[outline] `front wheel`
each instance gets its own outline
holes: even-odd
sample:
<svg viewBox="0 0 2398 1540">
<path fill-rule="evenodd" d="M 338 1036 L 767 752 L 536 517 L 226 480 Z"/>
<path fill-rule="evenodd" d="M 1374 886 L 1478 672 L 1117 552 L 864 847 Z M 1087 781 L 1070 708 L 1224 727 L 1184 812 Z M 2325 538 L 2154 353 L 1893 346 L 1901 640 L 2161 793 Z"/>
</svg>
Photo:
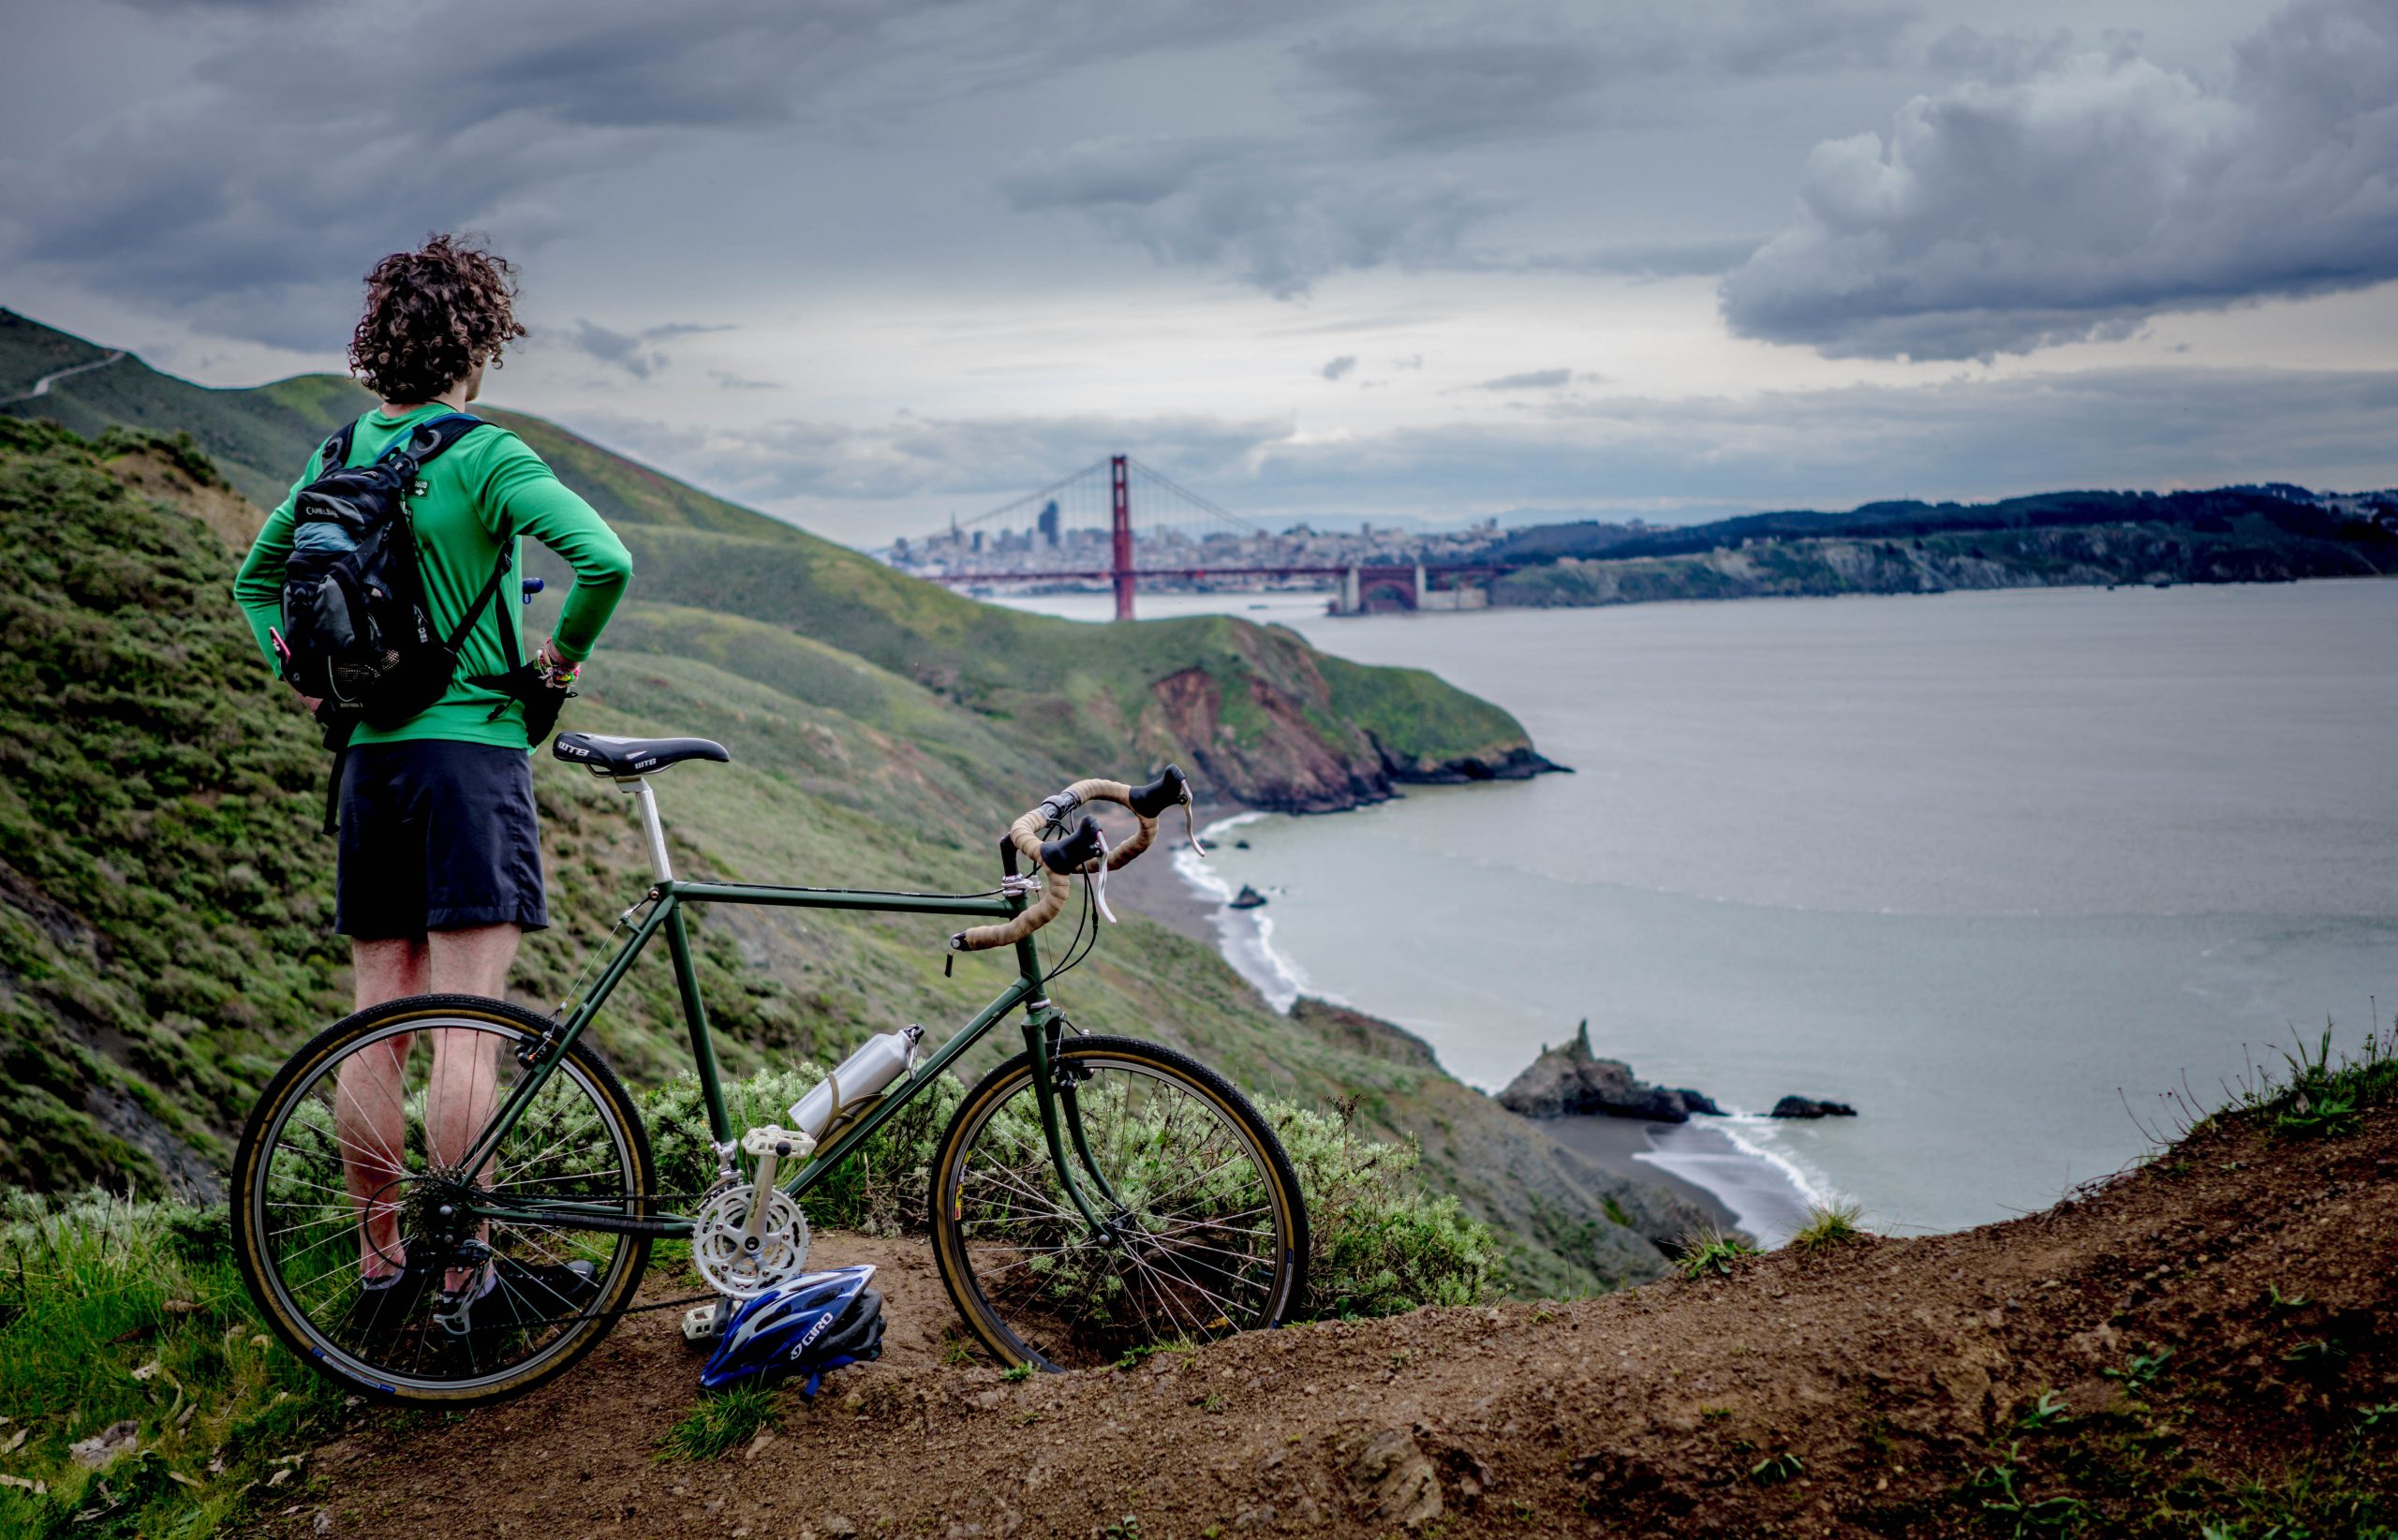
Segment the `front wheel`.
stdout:
<svg viewBox="0 0 2398 1540">
<path fill-rule="evenodd" d="M 387 1400 L 452 1408 L 515 1396 L 564 1370 L 605 1336 L 634 1295 L 649 1255 L 656 1187 L 651 1153 L 634 1102 L 594 1049 L 580 1039 L 546 1077 L 480 1170 L 458 1166 L 526 1074 L 516 1054 L 553 1023 L 507 1002 L 463 996 L 418 996 L 366 1009 L 324 1030 L 274 1075 L 249 1120 L 234 1161 L 232 1202 L 235 1250 L 246 1284 L 274 1331 L 303 1361 L 346 1386 Z"/>
<path fill-rule="evenodd" d="M 1044 1130 L 1030 1055 L 1019 1055 L 996 1068 L 961 1102 L 938 1153 L 930 1200 L 938 1266 L 953 1300 L 978 1339 L 1005 1364 L 1060 1370 L 1114 1362 L 1130 1351 L 1282 1324 L 1303 1296 L 1308 1221 L 1295 1174 L 1275 1134 L 1240 1093 L 1215 1073 L 1175 1050 L 1135 1040 L 1088 1035 L 1061 1042 L 1050 1066 L 1067 1162 L 1102 1224 L 1095 1229 L 1061 1185 Z"/>
</svg>

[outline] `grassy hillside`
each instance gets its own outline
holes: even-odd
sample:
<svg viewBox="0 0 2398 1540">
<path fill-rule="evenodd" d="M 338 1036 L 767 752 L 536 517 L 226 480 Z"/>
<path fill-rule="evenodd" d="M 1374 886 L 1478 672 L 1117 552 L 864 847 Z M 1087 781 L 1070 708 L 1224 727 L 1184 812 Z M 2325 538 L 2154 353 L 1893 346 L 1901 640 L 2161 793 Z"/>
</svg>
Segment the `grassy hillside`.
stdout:
<svg viewBox="0 0 2398 1540">
<path fill-rule="evenodd" d="M 71 367 L 96 363 L 105 358 L 108 350 L 79 337 L 45 327 L 0 307 L 0 401 L 17 397 L 30 392 L 42 377 Z"/>
<path fill-rule="evenodd" d="M 108 365 L 65 379 L 44 396 L 0 404 L 0 415 L 52 420 L 89 437 L 114 426 L 170 435 L 187 431 L 242 495 L 263 509 L 279 503 L 310 452 L 335 426 L 370 404 L 366 392 L 348 380 L 289 381 L 251 391 L 204 388 L 155 370 L 130 354 Z M 56 357 L 70 343 L 82 350 L 67 362 L 80 363 L 104 356 L 104 349 L 0 309 L 0 381 L 46 373 L 65 365 L 41 361 Z"/>
<path fill-rule="evenodd" d="M 316 832 L 325 760 L 294 700 L 268 678 L 227 595 L 234 554 L 189 512 L 215 495 L 176 443 L 120 434 L 96 444 L 46 425 L 0 421 L 0 1180 L 52 1190 L 95 1180 L 209 1188 L 238 1118 L 282 1054 L 346 1004 L 346 955 L 328 925 L 332 848 Z M 1073 772 L 1025 735 L 858 657 L 761 621 L 647 602 L 628 607 L 570 720 L 602 731 L 703 733 L 728 743 L 736 763 L 677 768 L 659 785 L 681 867 L 694 874 L 965 890 L 992 881 L 994 831 Z M 1354 1103 L 1363 1130 L 1421 1138 L 1431 1180 L 1507 1228 L 1525 1283 L 1567 1290 L 1653 1275 L 1657 1248 L 1695 1218 L 1673 1199 L 1592 1171 L 1369 1024 L 1273 1014 L 1207 947 L 1131 916 L 1057 992 L 1084 1028 L 1160 1038 L 1192 1050 L 1256 1090 Z M 970 957 L 945 977 L 941 922 L 742 910 L 699 915 L 697 937 L 709 1003 L 732 1071 L 837 1050 L 897 1021 L 960 1021 L 1001 983 L 1002 963 Z M 536 762 L 555 927 L 530 940 L 515 983 L 527 1004 L 551 1006 L 646 879 L 627 797 L 545 757 Z M 603 1049 L 637 1082 L 656 1084 L 686 1061 L 670 976 L 656 956 L 635 970 L 599 1028 Z"/>
<path fill-rule="evenodd" d="M 1511 716 L 1421 673 L 1365 669 L 1323 658 L 1294 633 L 1227 617 L 1096 628 L 994 608 L 894 571 L 860 554 L 678 482 L 535 417 L 477 407 L 525 437 L 622 533 L 635 553 L 642 599 L 762 621 L 828 642 L 968 707 L 1068 764 L 1133 769 L 1127 760 L 1183 762 L 1211 798 L 1295 810 L 1333 810 L 1389 797 L 1395 783 L 1529 774 L 1546 766 Z M 112 427 L 190 435 L 237 489 L 260 507 L 274 507 L 320 439 L 373 403 L 360 387 L 340 377 L 301 377 L 249 390 L 209 390 L 161 374 L 129 357 L 62 381 L 44 397 L 0 404 L 0 414 L 52 419 L 89 437 Z M 90 344 L 0 310 L 0 380 L 106 355 Z M 563 587 L 564 570 L 540 552 L 527 567 Z"/>
</svg>

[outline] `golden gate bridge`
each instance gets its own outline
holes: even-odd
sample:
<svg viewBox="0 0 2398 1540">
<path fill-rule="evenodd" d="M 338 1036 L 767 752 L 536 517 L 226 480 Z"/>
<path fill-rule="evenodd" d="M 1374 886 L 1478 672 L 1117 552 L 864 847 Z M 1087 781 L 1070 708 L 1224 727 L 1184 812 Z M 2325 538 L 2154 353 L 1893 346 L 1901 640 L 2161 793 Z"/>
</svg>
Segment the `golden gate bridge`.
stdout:
<svg viewBox="0 0 2398 1540">
<path fill-rule="evenodd" d="M 1232 512 L 1129 455 L 1116 454 L 933 535 L 894 541 L 892 562 L 917 576 L 952 586 L 977 587 L 1021 584 L 1104 583 L 1113 590 L 1116 619 L 1132 620 L 1140 582 L 1200 585 L 1315 578 L 1337 585 L 1339 611 L 1478 607 L 1488 595 L 1471 585 L 1512 569 L 1473 560 L 1426 560 L 1422 543 L 1389 532 L 1335 536 L 1300 525 L 1278 533 Z"/>
</svg>

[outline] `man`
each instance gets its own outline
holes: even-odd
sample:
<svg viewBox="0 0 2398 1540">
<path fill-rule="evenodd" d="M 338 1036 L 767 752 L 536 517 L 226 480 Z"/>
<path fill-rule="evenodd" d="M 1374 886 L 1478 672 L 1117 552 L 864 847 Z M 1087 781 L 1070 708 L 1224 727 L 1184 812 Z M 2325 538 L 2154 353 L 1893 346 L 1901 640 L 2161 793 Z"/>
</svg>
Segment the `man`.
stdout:
<svg viewBox="0 0 2398 1540">
<path fill-rule="evenodd" d="M 501 627 L 519 628 L 519 606 L 504 592 L 468 632 L 449 691 L 414 718 L 384 731 L 359 725 L 341 766 L 335 930 L 351 938 L 357 1009 L 428 991 L 500 998 L 523 932 L 547 925 L 524 703 L 475 681 L 509 673 Z M 541 685 L 565 690 L 630 581 L 630 557 L 602 519 L 511 432 L 487 423 L 424 464 L 410 508 L 427 604 L 444 634 L 466 614 L 496 568 L 501 529 L 534 537 L 561 555 L 576 575 L 555 629 L 530 663 Z M 364 466 L 427 420 L 465 409 L 507 343 L 526 334 L 513 316 L 514 268 L 477 244 L 444 235 L 379 261 L 366 277 L 366 301 L 348 354 L 352 371 L 381 401 L 354 429 L 347 464 Z M 395 1203 L 406 1131 L 401 1088 L 412 1041 L 405 1035 L 346 1066 L 335 1098 L 346 1187 L 361 1216 L 360 1303 L 369 1316 L 407 1317 L 433 1280 L 407 1266 Z M 494 1107 L 497 1071 L 488 1034 L 434 1031 L 424 1111 L 426 1143 L 436 1164 L 460 1162 Z M 293 550 L 293 496 L 268 519 L 239 571 L 234 589 L 272 668 L 285 566 Z M 451 1270 L 438 1284 L 455 1310 L 468 1310 L 496 1281 L 492 1266 Z M 326 470 L 318 451 L 293 487 L 293 495 Z"/>
</svg>

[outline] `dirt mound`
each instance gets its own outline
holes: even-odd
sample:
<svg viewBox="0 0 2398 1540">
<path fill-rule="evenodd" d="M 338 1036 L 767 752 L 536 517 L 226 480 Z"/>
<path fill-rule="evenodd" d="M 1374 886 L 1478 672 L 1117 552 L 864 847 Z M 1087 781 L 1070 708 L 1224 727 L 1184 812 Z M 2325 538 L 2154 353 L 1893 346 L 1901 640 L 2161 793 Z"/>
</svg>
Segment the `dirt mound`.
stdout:
<svg viewBox="0 0 2398 1540">
<path fill-rule="evenodd" d="M 824 1236 L 823 1260 L 881 1262 L 895 1323 L 887 1359 L 835 1375 L 813 1406 L 787 1394 L 781 1429 L 759 1445 L 711 1464 L 659 1460 L 657 1442 L 693 1402 L 695 1364 L 666 1314 L 630 1319 L 587 1366 L 522 1402 L 450 1419 L 372 1414 L 307 1462 L 306 1482 L 273 1521 L 296 1534 L 777 1536 L 867 1534 L 1193 1536 L 1259 1532 L 1763 1535 L 2198 1534 L 2201 1516 L 2265 1523 L 2287 1509 L 2325 1534 L 2352 1533 L 2398 1490 L 2398 1366 L 2391 1275 L 2398 1210 L 2398 1113 L 2381 1112 L 2345 1139 L 2280 1145 L 2247 1128 L 2203 1133 L 2156 1164 L 2040 1215 L 1964 1233 L 1741 1260 L 1728 1276 L 1669 1281 L 1594 1300 L 1426 1311 L 1380 1322 L 1322 1324 L 1150 1358 L 1132 1369 L 1011 1382 L 945 1345 L 952 1318 L 926 1254 L 912 1243 Z"/>
</svg>

